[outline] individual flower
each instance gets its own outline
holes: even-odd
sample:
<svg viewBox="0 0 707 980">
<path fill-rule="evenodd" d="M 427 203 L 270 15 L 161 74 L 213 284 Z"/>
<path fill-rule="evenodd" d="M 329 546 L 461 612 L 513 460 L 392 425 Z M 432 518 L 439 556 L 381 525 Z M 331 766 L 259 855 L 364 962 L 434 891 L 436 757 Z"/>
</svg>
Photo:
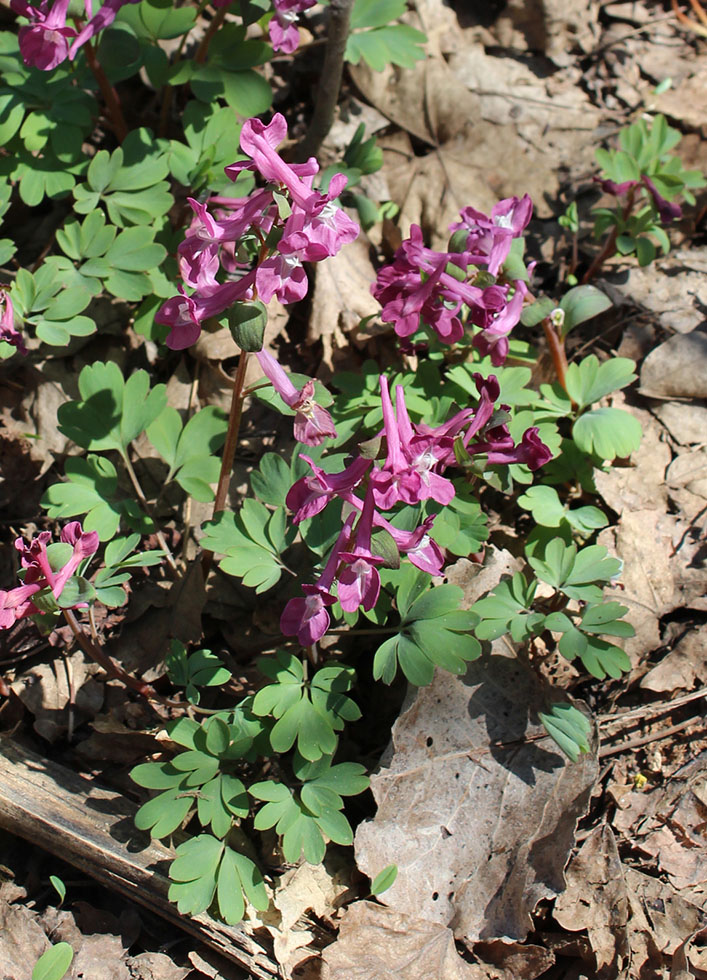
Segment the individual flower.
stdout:
<svg viewBox="0 0 707 980">
<path fill-rule="evenodd" d="M 296 440 L 304 445 L 317 446 L 329 438 L 335 438 L 337 434 L 330 413 L 314 400 L 314 382 L 309 379 L 300 391 L 294 385 L 277 360 L 263 349 L 256 356 L 264 373 L 286 405 L 295 411 L 294 434 Z"/>
<path fill-rule="evenodd" d="M 31 24 L 19 27 L 19 42 L 21 55 L 25 64 L 45 71 L 51 70 L 69 57 L 70 40 L 76 37 L 78 31 L 66 25 L 66 18 L 70 0 L 56 0 L 50 8 L 49 0 L 43 0 L 38 6 L 34 6 L 23 0 L 11 0 L 11 7 L 14 12 L 27 18 Z"/>
<path fill-rule="evenodd" d="M 375 606 L 380 590 L 380 577 L 376 566 L 383 564 L 383 559 L 372 552 L 371 543 L 375 503 L 372 489 L 369 488 L 363 504 L 363 508 L 356 525 L 356 534 L 353 549 L 340 552 L 339 558 L 345 563 L 345 567 L 338 572 L 337 594 L 342 608 L 345 612 L 353 612 L 361 606 L 366 612 Z"/>
<path fill-rule="evenodd" d="M 13 345 L 22 354 L 26 356 L 28 352 L 21 333 L 16 329 L 14 319 L 14 307 L 9 293 L 0 287 L 0 340 Z"/>
<path fill-rule="evenodd" d="M 31 601 L 31 597 L 42 587 L 37 583 L 28 585 L 23 585 L 8 591 L 0 590 L 0 629 L 9 629 L 19 620 L 38 611 Z"/>
<path fill-rule="evenodd" d="M 295 25 L 300 13 L 315 5 L 316 0 L 273 0 L 274 13 L 268 27 L 270 39 L 274 50 L 290 54 L 295 51 L 299 43 L 299 30 Z"/>
<path fill-rule="evenodd" d="M 68 58 L 73 59 L 80 48 L 100 31 L 109 26 L 114 20 L 119 9 L 127 3 L 139 2 L 137 0 L 105 0 L 98 12 L 93 16 L 91 0 L 83 0 L 88 22 L 78 31 L 66 24 L 70 0 L 56 0 L 50 7 L 49 0 L 43 0 L 37 7 L 23 0 L 11 0 L 11 9 L 30 20 L 30 24 L 21 26 L 19 30 L 20 51 L 25 64 L 45 71 L 51 70 Z"/>
<path fill-rule="evenodd" d="M 663 225 L 668 225 L 674 220 L 679 220 L 682 216 L 682 209 L 678 204 L 669 202 L 660 195 L 652 180 L 644 174 L 640 179 L 649 192 L 653 200 Z"/>
<path fill-rule="evenodd" d="M 373 464 L 372 460 L 359 456 L 339 474 L 329 474 L 315 464 L 308 456 L 301 454 L 300 458 L 304 459 L 310 466 L 312 474 L 304 477 L 295 482 L 288 492 L 285 505 L 294 513 L 293 521 L 297 523 L 310 518 L 321 512 L 329 502 L 337 497 L 347 499 L 346 495 L 358 487 Z"/>
<path fill-rule="evenodd" d="M 83 532 L 80 522 L 76 521 L 65 525 L 60 534 L 60 541 L 72 546 L 72 554 L 62 567 L 56 571 L 52 569 L 47 551 L 51 538 L 50 532 L 41 532 L 27 545 L 22 538 L 16 538 L 15 547 L 20 554 L 21 565 L 25 570 L 24 582 L 28 585 L 37 583 L 50 589 L 55 599 L 59 598 L 67 581 L 72 577 L 80 564 L 97 551 L 99 544 L 98 532 Z"/>
<path fill-rule="evenodd" d="M 349 538 L 354 515 L 351 515 L 344 524 L 319 580 L 315 585 L 306 584 L 301 586 L 306 598 L 297 597 L 288 601 L 281 616 L 280 627 L 283 634 L 289 636 L 296 635 L 302 646 L 310 646 L 319 640 L 329 628 L 330 618 L 326 608 L 336 603 L 336 598 L 331 592 L 340 560 L 340 552 Z"/>
</svg>

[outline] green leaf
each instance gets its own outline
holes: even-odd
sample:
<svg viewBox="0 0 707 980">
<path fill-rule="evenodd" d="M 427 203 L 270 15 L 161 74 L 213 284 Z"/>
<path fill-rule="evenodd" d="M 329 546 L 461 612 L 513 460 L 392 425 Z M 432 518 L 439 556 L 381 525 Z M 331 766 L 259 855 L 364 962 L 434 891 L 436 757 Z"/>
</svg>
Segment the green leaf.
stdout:
<svg viewBox="0 0 707 980">
<path fill-rule="evenodd" d="M 347 41 L 345 53 L 346 60 L 356 65 L 363 59 L 374 71 L 382 71 L 390 63 L 411 69 L 417 61 L 423 60 L 426 56 L 422 46 L 427 40 L 426 35 L 406 24 L 388 24 L 381 27 L 352 32 Z"/>
<path fill-rule="evenodd" d="M 633 416 L 621 409 L 606 407 L 602 407 L 590 411 L 580 416 L 573 425 L 572 438 L 581 451 L 601 459 L 610 461 L 616 458 L 626 458 L 639 448 L 642 435 L 641 423 Z"/>
<path fill-rule="evenodd" d="M 55 889 L 59 897 L 59 904 L 62 904 L 66 895 L 66 886 L 62 879 L 54 875 L 49 875 L 49 881 Z"/>
<path fill-rule="evenodd" d="M 579 285 L 569 290 L 561 300 L 560 307 L 564 312 L 565 316 L 561 333 L 564 337 L 576 326 L 594 317 L 610 308 L 612 304 L 610 299 L 600 290 L 596 287 L 591 285 Z"/>
<path fill-rule="evenodd" d="M 42 954 L 36 963 L 32 972 L 31 980 L 62 980 L 70 968 L 74 955 L 72 947 L 67 942 L 60 942 L 53 946 Z"/>
<path fill-rule="evenodd" d="M 581 629 L 589 633 L 628 637 L 635 636 L 635 629 L 631 624 L 620 619 L 628 612 L 628 607 L 614 601 L 597 604 L 590 604 L 583 611 L 581 623 Z"/>
<path fill-rule="evenodd" d="M 139 830 L 149 830 L 153 838 L 162 839 L 171 835 L 182 823 L 186 818 L 195 803 L 192 795 L 185 795 L 186 785 L 186 777 L 175 787 L 160 794 L 141 806 L 135 815 L 134 821 L 136 826 Z"/>
<path fill-rule="evenodd" d="M 587 718 L 578 708 L 566 703 L 559 702 L 552 705 L 548 712 L 539 713 L 540 720 L 548 733 L 564 753 L 569 757 L 572 762 L 577 762 L 581 754 L 590 753 L 589 737 L 591 732 L 591 724 Z"/>
<path fill-rule="evenodd" d="M 374 896 L 378 896 L 390 888 L 394 883 L 397 877 L 398 872 L 398 868 L 396 864 L 390 864 L 377 874 L 373 880 L 371 885 L 370 894 Z"/>
<path fill-rule="evenodd" d="M 585 669 L 597 679 L 602 680 L 608 675 L 615 679 L 620 678 L 623 673 L 631 669 L 631 663 L 627 654 L 617 646 L 598 639 L 594 636 L 589 636 L 586 650 L 580 654 Z"/>
<path fill-rule="evenodd" d="M 125 383 L 119 367 L 113 362 L 104 363 L 98 362 L 83 368 L 79 377 L 79 389 L 82 400 L 64 403 L 57 413 L 61 431 L 83 448 L 95 450 L 115 449 L 125 456 L 129 444 L 162 412 L 166 404 L 165 385 L 159 384 L 149 391 L 149 376 L 145 370 L 136 371 Z"/>
<path fill-rule="evenodd" d="M 590 355 L 578 363 L 569 364 L 566 376 L 566 384 L 567 392 L 572 399 L 581 408 L 591 405 L 610 393 L 626 386 L 635 380 L 635 363 L 628 358 L 614 357 L 600 364 L 595 355 Z"/>
<path fill-rule="evenodd" d="M 197 915 L 206 910 L 213 899 L 216 889 L 218 871 L 225 848 L 223 842 L 209 835 L 199 835 L 181 844 L 176 850 L 177 856 L 170 866 L 169 875 L 173 883 L 169 890 L 169 899 L 177 902 L 179 910 L 182 914 Z"/>
<path fill-rule="evenodd" d="M 213 717 L 204 726 L 206 733 L 206 749 L 211 753 L 218 756 L 223 755 L 228 749 L 230 742 L 230 731 L 228 725 L 221 719 L 217 717 Z"/>
<path fill-rule="evenodd" d="M 496 587 L 491 595 L 474 603 L 471 609 L 481 620 L 474 630 L 478 638 L 484 640 L 494 640 L 513 629 L 515 638 L 519 643 L 533 634 L 539 626 L 538 618 L 531 611 L 537 585 L 536 581 L 527 582 L 521 573 L 517 572 L 508 580 L 502 580 Z"/>
</svg>

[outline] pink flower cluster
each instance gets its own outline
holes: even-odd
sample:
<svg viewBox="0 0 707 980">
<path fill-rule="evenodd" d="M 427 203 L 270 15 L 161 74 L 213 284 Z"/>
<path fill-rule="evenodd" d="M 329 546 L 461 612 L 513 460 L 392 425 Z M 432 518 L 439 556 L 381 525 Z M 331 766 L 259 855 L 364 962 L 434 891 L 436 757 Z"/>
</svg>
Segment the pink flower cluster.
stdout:
<svg viewBox="0 0 707 980">
<path fill-rule="evenodd" d="M 156 314 L 156 321 L 172 327 L 166 343 L 173 349 L 183 349 L 193 344 L 200 334 L 202 321 L 221 314 L 237 301 L 259 298 L 266 303 L 275 295 L 285 305 L 301 299 L 307 294 L 308 282 L 303 263 L 319 261 L 338 252 L 341 247 L 357 238 L 359 227 L 334 202 L 347 182 L 343 174 L 333 175 L 327 193 L 316 192 L 311 185 L 320 167 L 312 157 L 306 163 L 287 165 L 275 150 L 287 135 L 286 120 L 277 113 L 267 126 L 255 118 L 243 123 L 240 140 L 241 148 L 252 162 L 238 162 L 226 167 L 227 176 L 235 180 L 243 170 L 255 170 L 268 184 L 242 199 L 218 198 L 219 204 L 228 203 L 229 211 L 214 217 L 202 203 L 190 198 L 194 218 L 178 250 L 181 276 L 194 293 L 189 296 L 181 286 L 179 296 L 167 300 Z M 262 244 L 256 266 L 239 258 L 241 241 L 248 234 Z M 232 277 L 221 283 L 217 277 L 222 271 Z"/>
<path fill-rule="evenodd" d="M 493 416 L 500 389 L 495 376 L 484 379 L 478 374 L 473 377 L 480 395 L 478 406 L 462 410 L 437 428 L 410 423 L 402 386 L 396 386 L 394 411 L 385 377 L 380 377 L 386 456 L 381 465 L 359 455 L 339 474 L 327 474 L 308 457 L 303 456 L 313 472 L 294 483 L 287 496 L 287 505 L 294 513 L 294 523 L 316 516 L 334 499 L 342 500 L 346 520 L 318 582 L 303 586 L 304 596 L 289 600 L 280 619 L 283 634 L 296 636 L 305 647 L 322 638 L 331 621 L 327 609 L 338 599 L 345 612 L 374 608 L 381 588 L 378 568 L 385 559 L 376 553 L 372 538 L 374 529 L 384 529 L 412 564 L 433 576 L 441 572 L 445 556 L 430 535 L 434 517 L 429 517 L 411 532 L 398 529 L 384 515 L 400 504 L 414 505 L 430 499 L 447 506 L 455 495 L 454 484 L 443 473 L 456 462 L 454 443 L 459 437 L 470 455 L 485 455 L 489 463 L 525 463 L 534 470 L 548 462 L 552 454 L 539 438 L 537 428 L 529 428 L 516 446 L 505 424 L 494 424 Z"/>
<path fill-rule="evenodd" d="M 508 354 L 508 334 L 519 321 L 527 289 L 524 281 L 516 280 L 511 284 L 498 281 L 499 273 L 510 251 L 512 240 L 521 235 L 531 218 L 532 202 L 527 194 L 522 199 L 512 198 L 501 201 L 493 209 L 490 217 L 470 207 L 465 208 L 460 212 L 461 221 L 450 226 L 456 251 L 438 252 L 424 246 L 421 229 L 413 224 L 409 240 L 405 240 L 397 251 L 392 264 L 381 269 L 372 290 L 382 307 L 382 319 L 393 324 L 398 336 L 408 337 L 419 329 L 423 322 L 433 329 L 444 343 L 452 344 L 460 340 L 469 326 L 481 328 L 473 335 L 472 344 L 484 354 L 489 354 L 495 367 L 503 364 Z"/>
<path fill-rule="evenodd" d="M 10 6 L 14 12 L 28 19 L 30 23 L 19 28 L 19 43 L 24 64 L 43 70 L 51 70 L 67 59 L 73 59 L 80 48 L 100 31 L 109 26 L 114 20 L 119 9 L 126 3 L 138 2 L 138 0 L 105 0 L 95 16 L 92 9 L 92 0 L 84 0 L 87 23 L 79 30 L 66 24 L 70 0 L 56 0 L 50 7 L 49 0 L 43 0 L 37 7 L 24 0 L 11 0 Z"/>
<path fill-rule="evenodd" d="M 22 355 L 27 355 L 28 352 L 21 333 L 16 329 L 14 319 L 14 307 L 9 293 L 0 288 L 0 340 L 13 345 Z"/>
<path fill-rule="evenodd" d="M 619 183 L 598 177 L 593 178 L 595 182 L 599 183 L 602 189 L 607 193 L 617 197 L 622 197 L 634 188 L 643 185 L 652 199 L 661 221 L 664 226 L 671 224 L 673 220 L 679 220 L 682 216 L 682 208 L 676 203 L 670 202 L 660 195 L 654 183 L 647 175 L 643 174 L 640 181 L 636 180 L 629 180 Z"/>
<path fill-rule="evenodd" d="M 71 522 L 62 529 L 60 537 L 61 541 L 72 546 L 73 552 L 64 565 L 57 572 L 52 569 L 46 547 L 51 543 L 51 534 L 47 531 L 41 532 L 28 544 L 21 538 L 16 539 L 15 546 L 20 555 L 20 560 L 24 573 L 24 580 L 22 585 L 8 591 L 0 590 L 0 629 L 8 629 L 17 621 L 25 617 L 43 612 L 31 601 L 41 592 L 49 592 L 55 600 L 59 599 L 66 584 L 84 560 L 95 553 L 100 542 L 97 532 L 83 532 L 80 522 Z"/>
</svg>

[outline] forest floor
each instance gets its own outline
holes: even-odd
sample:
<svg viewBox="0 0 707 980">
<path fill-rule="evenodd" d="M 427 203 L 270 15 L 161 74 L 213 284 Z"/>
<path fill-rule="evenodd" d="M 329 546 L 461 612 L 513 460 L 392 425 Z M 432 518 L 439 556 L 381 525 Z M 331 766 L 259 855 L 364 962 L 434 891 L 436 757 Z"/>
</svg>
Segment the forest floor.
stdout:
<svg viewBox="0 0 707 980">
<path fill-rule="evenodd" d="M 492 744 L 524 733 L 489 722 L 498 692 L 514 696 L 512 660 L 500 650 L 492 684 L 440 676 L 429 688 L 407 694 L 401 685 L 377 696 L 375 730 L 361 734 L 361 754 L 373 772 L 373 795 L 352 811 L 359 868 L 380 868 L 397 857 L 402 876 L 381 904 L 365 901 L 366 886 L 348 851 L 336 849 L 324 868 L 294 867 L 281 880 L 273 921 L 244 923 L 264 953 L 248 973 L 195 937 L 65 864 L 48 837 L 37 834 L 30 849 L 7 831 L 0 834 L 0 972 L 6 980 L 25 980 L 47 937 L 69 941 L 77 954 L 69 978 L 153 980 L 267 977 L 276 959 L 283 977 L 341 980 L 501 980 L 707 977 L 707 653 L 707 227 L 705 190 L 671 232 L 672 252 L 645 269 L 628 259 L 607 264 L 598 283 L 615 303 L 612 311 L 571 336 L 569 354 L 623 355 L 637 360 L 638 380 L 612 401 L 640 419 L 644 440 L 634 456 L 595 478 L 610 524 L 598 537 L 625 565 L 613 596 L 626 605 L 637 635 L 625 642 L 633 667 L 621 680 L 594 681 L 565 663 L 552 680 L 588 703 L 597 718 L 597 750 L 580 764 L 524 781 L 524 793 L 511 796 Z M 573 242 L 557 220 L 574 199 L 583 219 L 578 242 L 580 262 L 596 253 L 587 216 L 598 197 L 594 151 L 643 114 L 661 112 L 684 136 L 676 151 L 687 167 L 707 172 L 707 41 L 679 22 L 668 3 L 510 0 L 509 4 L 415 0 L 408 18 L 428 36 L 428 58 L 409 71 L 348 66 L 337 121 L 323 148 L 324 163 L 338 158 L 361 121 L 383 150 L 384 166 L 365 186 L 373 198 L 395 201 L 400 212 L 318 267 L 312 300 L 272 318 L 265 340 L 326 382 L 337 370 L 356 370 L 368 356 L 390 364 L 395 346 L 369 289 L 378 262 L 418 223 L 432 247 L 445 247 L 449 225 L 465 205 L 488 211 L 499 198 L 530 193 L 535 205 L 526 248 L 549 295 L 566 274 Z M 127 771 L 163 747 L 158 734 L 166 715 L 133 697 L 75 650 L 64 628 L 44 639 L 26 622 L 0 638 L 0 671 L 12 694 L 0 702 L 0 734 L 28 751 L 138 801 Z M 70 354 L 56 354 L 1 375 L 0 585 L 13 581 L 11 540 L 45 521 L 38 503 L 68 442 L 56 427 L 56 408 L 73 395 L 79 365 L 144 343 L 129 333 Z M 116 609 L 98 625 L 113 657 L 150 682 L 160 675 L 152 660 L 178 605 L 185 638 L 202 641 L 227 662 L 242 693 L 251 691 L 263 634 L 279 615 L 277 602 L 245 610 L 236 588 L 221 575 L 204 589 L 189 581 L 178 592 L 146 578 L 131 602 L 130 622 Z M 184 409 L 194 400 L 228 406 L 231 339 L 207 333 L 166 378 L 171 404 Z M 447 572 L 471 602 L 494 585 L 522 548 L 521 530 L 499 509 L 491 520 L 493 557 L 482 570 L 461 558 Z M 307 47 L 279 64 L 276 106 L 303 132 L 321 49 Z M 449 781 L 481 765 L 490 775 L 484 798 L 464 800 L 464 830 L 437 869 L 428 828 L 445 824 Z M 232 492 L 237 493 L 257 456 L 287 438 L 258 405 L 249 413 Z M 448 751 L 469 713 L 478 720 L 476 751 Z M 552 381 L 550 358 L 541 352 L 533 381 Z M 380 804 L 392 779 L 401 784 L 393 812 Z M 61 908 L 49 875 L 63 879 L 67 896 Z M 416 785 L 402 779 L 418 763 L 427 773 Z M 425 880 L 402 872 L 426 863 Z M 209 516 L 194 505 L 193 527 Z"/>
</svg>

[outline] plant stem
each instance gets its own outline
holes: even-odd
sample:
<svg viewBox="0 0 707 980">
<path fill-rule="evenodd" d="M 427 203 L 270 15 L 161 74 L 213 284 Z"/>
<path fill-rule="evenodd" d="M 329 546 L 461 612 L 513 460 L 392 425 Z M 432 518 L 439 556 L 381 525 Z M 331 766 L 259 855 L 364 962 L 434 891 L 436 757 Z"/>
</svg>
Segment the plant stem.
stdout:
<svg viewBox="0 0 707 980">
<path fill-rule="evenodd" d="M 168 563 L 173 571 L 177 571 L 177 564 L 162 532 L 157 526 L 149 505 L 134 470 L 126 451 L 123 459 L 127 471 L 134 488 L 139 501 L 147 513 L 151 518 L 155 524 L 156 530 L 156 536 L 160 545 L 164 552 Z"/>
<path fill-rule="evenodd" d="M 86 655 L 100 665 L 111 676 L 119 680 L 127 687 L 135 691 L 148 700 L 153 700 L 170 707 L 187 707 L 187 705 L 163 697 L 157 693 L 151 685 L 132 676 L 115 663 L 95 642 L 84 633 L 72 610 L 63 609 L 64 616 L 74 635 L 79 645 Z"/>
<path fill-rule="evenodd" d="M 564 341 L 557 331 L 549 317 L 542 319 L 542 325 L 552 358 L 555 371 L 558 381 L 562 388 L 566 391 L 566 374 L 568 365 L 565 352 Z"/>
<path fill-rule="evenodd" d="M 323 67 L 317 88 L 315 107 L 309 129 L 297 152 L 298 159 L 304 160 L 316 154 L 332 125 L 341 85 L 345 50 L 349 33 L 351 14 L 354 0 L 331 0 L 326 50 Z"/>
<path fill-rule="evenodd" d="M 615 224 L 604 246 L 598 255 L 594 259 L 582 280 L 582 285 L 585 285 L 597 276 L 606 260 L 612 256 L 616 250 L 616 243 L 619 232 L 619 225 Z M 622 213 L 622 223 L 625 223 L 630 215 L 633 208 L 635 198 L 636 188 L 632 187 L 629 191 L 627 201 Z"/>
<path fill-rule="evenodd" d="M 106 75 L 96 56 L 95 51 L 89 40 L 84 46 L 89 66 L 99 86 L 106 104 L 112 127 L 118 141 L 122 144 L 128 134 L 128 129 L 117 94 Z"/>
<path fill-rule="evenodd" d="M 223 453 L 218 485 L 214 502 L 213 517 L 225 507 L 230 479 L 232 474 L 234 457 L 237 444 L 245 396 L 244 387 L 249 352 L 241 351 L 234 382 L 227 433 Z M 202 557 L 202 563 L 205 579 L 210 569 L 214 552 L 205 550 Z"/>
<path fill-rule="evenodd" d="M 221 25 L 224 22 L 228 7 L 226 6 L 218 9 L 211 21 L 208 28 L 201 41 L 194 57 L 195 63 L 200 64 L 204 62 L 206 58 L 210 41 Z"/>
</svg>

